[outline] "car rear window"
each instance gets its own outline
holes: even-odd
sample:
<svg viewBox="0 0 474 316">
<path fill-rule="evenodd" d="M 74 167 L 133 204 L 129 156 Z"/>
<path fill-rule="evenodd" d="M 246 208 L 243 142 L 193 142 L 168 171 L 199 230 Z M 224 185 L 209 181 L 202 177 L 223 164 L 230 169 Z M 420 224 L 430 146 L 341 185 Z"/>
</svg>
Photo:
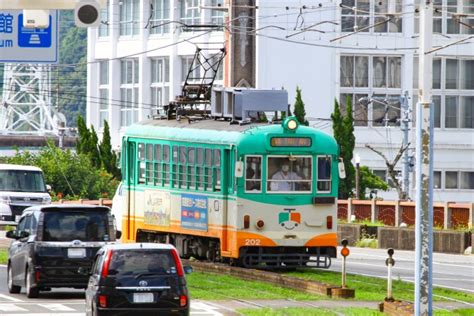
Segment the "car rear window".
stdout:
<svg viewBox="0 0 474 316">
<path fill-rule="evenodd" d="M 108 213 L 104 211 L 86 210 L 63 210 L 59 211 L 47 211 L 44 213 L 43 236 L 42 241 L 70 241 L 74 240 L 89 241 L 109 241 L 110 239 L 108 223 Z"/>
<path fill-rule="evenodd" d="M 177 272 L 173 256 L 170 250 L 152 249 L 126 249 L 124 250 L 114 250 L 109 268 L 109 275 L 129 275 L 152 274 L 176 274 Z"/>
</svg>

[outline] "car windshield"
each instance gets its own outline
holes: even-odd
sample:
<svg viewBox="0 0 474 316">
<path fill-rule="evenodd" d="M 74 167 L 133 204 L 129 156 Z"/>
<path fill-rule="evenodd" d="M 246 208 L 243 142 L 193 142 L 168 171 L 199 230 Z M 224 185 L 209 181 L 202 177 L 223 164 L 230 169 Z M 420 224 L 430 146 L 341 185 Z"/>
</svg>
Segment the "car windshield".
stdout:
<svg viewBox="0 0 474 316">
<path fill-rule="evenodd" d="M 272 193 L 305 192 L 311 192 L 312 188 L 312 157 L 290 156 L 292 157 L 282 156 L 272 156 L 268 158 L 267 168 L 267 190 Z"/>
<path fill-rule="evenodd" d="M 109 269 L 109 275 L 127 275 L 135 277 L 145 276 L 159 274 L 176 274 L 177 272 L 173 256 L 170 250 L 152 249 L 128 249 L 124 250 L 114 250 L 111 263 Z"/>
<path fill-rule="evenodd" d="M 103 211 L 89 210 L 56 210 L 54 211 L 46 211 L 44 215 L 43 241 L 70 241 L 74 240 L 89 241 L 110 241 L 107 212 Z"/>
<path fill-rule="evenodd" d="M 12 170 L 0 170 L 0 191 L 27 192 L 46 192 L 46 188 L 45 186 L 42 172 L 38 171 Z"/>
</svg>

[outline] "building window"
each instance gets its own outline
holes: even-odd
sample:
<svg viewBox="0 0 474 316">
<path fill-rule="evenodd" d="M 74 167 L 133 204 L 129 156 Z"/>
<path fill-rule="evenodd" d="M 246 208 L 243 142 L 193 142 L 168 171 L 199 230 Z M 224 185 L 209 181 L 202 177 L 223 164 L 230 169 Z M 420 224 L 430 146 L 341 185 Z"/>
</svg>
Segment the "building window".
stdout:
<svg viewBox="0 0 474 316">
<path fill-rule="evenodd" d="M 445 188 L 448 189 L 457 189 L 458 187 L 458 172 L 456 171 L 446 171 L 445 174 Z"/>
<path fill-rule="evenodd" d="M 347 98 L 350 97 L 353 106 L 354 120 L 354 126 L 399 126 L 401 113 L 400 108 L 400 97 L 402 93 L 401 86 L 401 57 L 395 56 L 341 56 L 340 63 L 340 99 L 341 111 L 345 112 Z"/>
<path fill-rule="evenodd" d="M 155 58 L 151 60 L 151 97 L 153 106 L 156 106 L 157 109 L 160 109 L 169 102 L 169 88 L 170 84 L 169 75 L 169 58 L 164 57 L 162 58 Z"/>
<path fill-rule="evenodd" d="M 99 127 L 104 127 L 104 120 L 108 120 L 109 106 L 109 65 L 108 61 L 100 61 L 99 64 Z"/>
<path fill-rule="evenodd" d="M 433 84 L 434 94 L 432 99 L 434 104 L 435 127 L 440 128 L 465 128 L 470 129 L 474 128 L 474 59 L 464 59 L 438 58 L 433 60 Z M 418 85 L 417 81 L 418 77 L 418 58 L 414 59 L 414 86 L 417 90 Z M 418 100 L 417 93 L 416 89 L 414 93 L 413 104 L 415 105 Z"/>
<path fill-rule="evenodd" d="M 182 0 L 181 3 L 181 22 L 187 25 L 198 25 L 200 21 L 200 1 L 198 0 Z"/>
<path fill-rule="evenodd" d="M 220 10 L 211 10 L 211 23 L 215 25 L 223 25 L 224 23 L 224 12 Z M 224 0 L 211 0 L 211 7 L 223 7 L 224 5 Z"/>
<path fill-rule="evenodd" d="M 433 18 L 433 33 L 452 34 L 474 34 L 474 28 L 471 26 L 474 25 L 474 8 L 472 0 L 433 0 L 434 7 Z M 415 32 L 419 33 L 419 13 L 415 12 Z"/>
<path fill-rule="evenodd" d="M 224 77 L 224 59 L 220 60 L 220 56 L 222 56 L 219 54 L 210 58 L 210 65 L 214 70 L 217 69 L 217 71 L 215 79 L 217 81 L 222 81 Z"/>
<path fill-rule="evenodd" d="M 433 182 L 433 188 L 436 189 L 440 189 L 442 188 L 441 183 L 441 171 L 434 171 L 433 173 L 434 177 Z"/>
<path fill-rule="evenodd" d="M 121 94 L 121 125 L 122 127 L 130 125 L 138 120 L 138 102 L 139 70 L 138 59 L 128 59 L 121 61 L 121 84 L 120 88 Z"/>
<path fill-rule="evenodd" d="M 98 36 L 101 37 L 108 37 L 109 35 L 109 1 L 107 1 L 107 5 L 103 8 L 102 9 L 100 15 L 101 13 L 101 23 L 98 29 Z"/>
<path fill-rule="evenodd" d="M 140 9 L 140 0 L 122 0 L 120 7 L 120 36 L 130 36 L 139 34 Z"/>
<path fill-rule="evenodd" d="M 153 0 L 152 4 L 153 8 L 152 14 L 152 18 L 150 21 L 151 29 L 150 34 L 165 34 L 170 32 L 170 0 Z"/>
<path fill-rule="evenodd" d="M 191 82 L 198 82 L 201 77 L 201 66 L 199 62 L 194 62 L 193 64 L 194 58 L 194 56 L 185 56 L 181 58 L 182 72 L 182 81 L 185 82 L 187 78 L 188 80 L 186 81 Z M 189 78 L 188 76 L 189 73 Z"/>
<path fill-rule="evenodd" d="M 372 0 L 342 0 L 341 17 L 341 32 L 352 32 L 384 21 L 390 16 L 386 13 L 402 13 L 402 2 L 398 0 L 378 1 Z M 373 27 L 365 29 L 361 32 L 381 33 L 394 32 L 402 33 L 402 22 L 401 15 L 392 15 L 391 20 Z"/>
<path fill-rule="evenodd" d="M 466 189 L 473 190 L 474 188 L 474 172 L 460 172 L 460 179 L 461 189 Z"/>
</svg>

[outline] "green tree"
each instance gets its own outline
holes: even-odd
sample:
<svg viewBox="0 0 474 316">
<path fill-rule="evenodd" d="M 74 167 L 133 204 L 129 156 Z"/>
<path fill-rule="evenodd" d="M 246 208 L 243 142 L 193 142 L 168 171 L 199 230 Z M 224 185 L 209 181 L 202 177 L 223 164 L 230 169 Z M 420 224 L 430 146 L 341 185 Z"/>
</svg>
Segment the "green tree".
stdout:
<svg viewBox="0 0 474 316">
<path fill-rule="evenodd" d="M 359 186 L 360 190 L 359 195 L 361 199 L 367 199 L 366 195 L 365 197 L 365 192 L 366 192 L 368 188 L 370 190 L 377 189 L 385 191 L 389 188 L 387 183 L 383 181 L 380 177 L 371 172 L 367 166 L 361 166 L 360 169 L 360 181 Z"/>
<path fill-rule="evenodd" d="M 349 96 L 346 101 L 346 108 L 345 115 L 341 114 L 339 103 L 335 99 L 334 111 L 331 117 L 333 125 L 333 135 L 340 148 L 340 155 L 344 163 L 346 174 L 346 178 L 341 180 L 339 186 L 339 199 L 346 199 L 352 196 L 355 182 L 355 169 L 352 163 L 353 153 L 355 142 L 352 105 L 351 99 Z"/>
<path fill-rule="evenodd" d="M 300 124 L 307 126 L 309 125 L 309 122 L 305 119 L 305 115 L 306 115 L 304 102 L 303 102 L 301 94 L 301 90 L 298 86 L 296 89 L 296 95 L 294 107 L 294 114 Z"/>
<path fill-rule="evenodd" d="M 110 131 L 108 122 L 105 119 L 104 124 L 104 128 L 102 140 L 99 146 L 100 156 L 102 167 L 108 172 L 113 175 L 116 179 L 120 179 L 121 175 L 120 171 L 117 167 L 117 157 L 115 153 L 112 149 L 111 142 Z"/>
<path fill-rule="evenodd" d="M 101 167 L 101 159 L 99 149 L 99 143 L 97 134 L 94 128 L 94 126 L 91 126 L 89 142 L 88 148 L 91 161 L 94 167 L 99 168 Z"/>
<path fill-rule="evenodd" d="M 79 154 L 82 153 L 87 153 L 89 150 L 89 146 L 90 132 L 86 125 L 85 121 L 81 115 L 79 115 L 77 120 L 78 134 L 78 138 L 76 144 L 76 149 Z"/>
<path fill-rule="evenodd" d="M 49 141 L 47 146 L 40 150 L 38 154 L 33 155 L 27 151 L 23 152 L 17 151 L 14 157 L 2 157 L 1 160 L 6 163 L 37 166 L 43 170 L 46 183 L 52 186 L 53 193 L 61 193 L 64 198 L 71 199 L 83 198 L 86 199 L 97 199 L 101 197 L 112 197 L 116 189 L 118 182 L 113 176 L 102 169 L 94 168 L 88 155 L 75 153 L 69 150 L 62 150 L 54 145 L 54 142 Z"/>
</svg>

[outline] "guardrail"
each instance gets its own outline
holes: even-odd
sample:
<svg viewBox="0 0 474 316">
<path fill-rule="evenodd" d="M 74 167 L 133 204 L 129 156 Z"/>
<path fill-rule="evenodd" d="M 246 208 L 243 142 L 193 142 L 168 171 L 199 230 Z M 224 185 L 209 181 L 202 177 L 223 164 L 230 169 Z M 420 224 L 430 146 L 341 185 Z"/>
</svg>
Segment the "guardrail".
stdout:
<svg viewBox="0 0 474 316">
<path fill-rule="evenodd" d="M 362 200 L 347 199 L 349 200 L 338 200 L 338 219 L 346 221 L 350 223 L 354 221 L 369 221 L 373 223 L 380 222 L 387 226 L 393 226 L 397 227 L 404 223 L 408 226 L 415 225 L 415 202 L 409 201 L 400 201 Z M 471 229 L 474 227 L 473 222 L 473 215 L 474 203 L 466 203 L 447 202 L 443 203 L 433 203 L 434 212 L 433 216 L 434 226 L 446 229 L 467 228 Z"/>
</svg>

